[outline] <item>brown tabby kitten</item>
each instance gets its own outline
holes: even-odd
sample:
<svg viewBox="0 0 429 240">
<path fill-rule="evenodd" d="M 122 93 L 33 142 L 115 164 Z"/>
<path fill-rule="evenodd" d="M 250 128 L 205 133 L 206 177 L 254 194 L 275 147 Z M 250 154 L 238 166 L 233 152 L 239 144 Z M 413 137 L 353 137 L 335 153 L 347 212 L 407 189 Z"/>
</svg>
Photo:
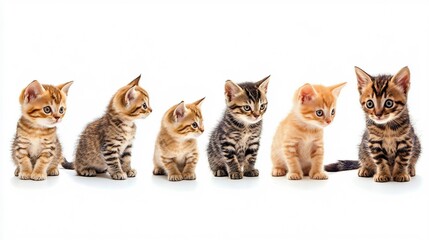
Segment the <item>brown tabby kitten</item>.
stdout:
<svg viewBox="0 0 429 240">
<path fill-rule="evenodd" d="M 63 161 L 62 148 L 56 133 L 56 125 L 60 123 L 66 112 L 66 99 L 69 88 L 73 82 L 68 82 L 58 86 L 46 85 L 41 85 L 36 79 L 22 91 L 19 99 L 21 105 L 22 115 L 17 125 L 17 131 L 12 146 L 12 158 L 17 167 L 14 174 L 23 180 L 31 179 L 34 180 L 45 180 L 48 176 L 55 176 L 59 175 L 58 164 Z"/>
<path fill-rule="evenodd" d="M 368 74 L 358 67 L 355 67 L 358 83 L 358 88 L 360 95 L 360 101 L 362 108 L 366 115 L 366 130 L 363 136 L 359 151 L 360 168 L 357 174 L 361 177 L 373 177 L 375 182 L 386 182 L 392 180 L 399 182 L 405 182 L 410 181 L 410 177 L 415 176 L 415 165 L 419 157 L 421 150 L 420 142 L 414 131 L 413 127 L 410 121 L 407 105 L 407 96 L 410 85 L 410 72 L 408 67 L 404 67 L 395 76 L 387 75 L 381 75 L 374 77 Z M 329 171 L 339 171 L 352 169 L 358 166 L 357 161 L 340 161 L 337 163 L 331 164 L 324 167 Z"/>
<path fill-rule="evenodd" d="M 160 131 L 158 135 L 155 147 L 153 162 L 154 162 L 154 166 L 153 175 L 163 175 L 167 174 L 170 181 L 192 180 L 196 180 L 195 169 L 198 159 L 198 148 L 196 138 L 204 132 L 203 118 L 201 112 L 201 105 L 204 98 L 190 104 L 185 105 L 183 101 L 177 105 L 170 108 L 165 114 L 162 120 Z"/>
<path fill-rule="evenodd" d="M 294 105 L 292 110 L 286 118 L 280 123 L 273 140 L 271 153 L 273 165 L 272 175 L 276 177 L 287 175 L 288 180 L 299 180 L 308 175 L 312 179 L 322 180 L 329 178 L 323 170 L 323 157 L 324 153 L 323 142 L 323 128 L 329 125 L 333 120 L 336 113 L 335 109 L 337 99 L 342 88 L 347 83 L 343 83 L 328 87 L 320 85 L 312 85 L 307 83 L 297 90 L 294 96 Z"/>
<path fill-rule="evenodd" d="M 149 97 L 147 92 L 138 85 L 140 76 L 127 85 L 118 90 L 111 100 L 106 112 L 101 118 L 89 124 L 81 134 L 76 150 L 74 163 L 64 163 L 63 167 L 69 169 L 75 168 L 79 175 L 89 177 L 96 176 L 97 173 L 103 173 L 108 171 L 112 179 L 119 180 L 123 180 L 128 177 L 136 177 L 136 170 L 132 169 L 130 164 L 131 158 L 132 143 L 135 137 L 136 127 L 134 120 L 147 117 L 152 111 L 149 105 Z"/>
</svg>

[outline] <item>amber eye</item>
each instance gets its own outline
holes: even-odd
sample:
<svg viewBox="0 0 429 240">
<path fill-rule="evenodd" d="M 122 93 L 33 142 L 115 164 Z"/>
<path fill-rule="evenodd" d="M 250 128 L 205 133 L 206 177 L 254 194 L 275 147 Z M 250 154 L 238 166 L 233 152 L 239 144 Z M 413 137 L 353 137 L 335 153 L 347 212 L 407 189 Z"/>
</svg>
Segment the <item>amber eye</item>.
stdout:
<svg viewBox="0 0 429 240">
<path fill-rule="evenodd" d="M 195 129 L 198 127 L 198 123 L 197 122 L 193 122 L 191 126 Z"/>
<path fill-rule="evenodd" d="M 261 110 L 265 110 L 266 108 L 266 104 L 261 104 L 260 109 Z"/>
<path fill-rule="evenodd" d="M 142 106 L 143 109 L 147 109 L 147 104 L 145 103 L 143 103 Z"/>
<path fill-rule="evenodd" d="M 386 100 L 384 105 L 385 105 L 386 108 L 392 108 L 393 106 L 393 101 L 389 99 L 387 100 Z"/>
<path fill-rule="evenodd" d="M 250 111 L 251 109 L 252 108 L 248 105 L 244 105 L 246 106 L 243 106 L 243 109 L 246 111 Z"/>
<path fill-rule="evenodd" d="M 45 114 L 49 114 L 53 111 L 52 110 L 50 106 L 47 106 L 43 107 L 43 110 Z"/>
<path fill-rule="evenodd" d="M 331 114 L 331 115 L 335 115 L 335 109 L 332 109 Z"/>
<path fill-rule="evenodd" d="M 322 117 L 324 113 L 323 114 L 323 110 L 318 110 L 317 109 L 316 114 L 318 117 Z"/>
<path fill-rule="evenodd" d="M 59 112 L 60 114 L 64 114 L 65 109 L 63 108 L 65 107 L 60 107 Z"/>
<path fill-rule="evenodd" d="M 366 103 L 366 107 L 369 109 L 370 109 L 374 108 L 374 102 L 372 100 L 368 100 Z"/>
</svg>

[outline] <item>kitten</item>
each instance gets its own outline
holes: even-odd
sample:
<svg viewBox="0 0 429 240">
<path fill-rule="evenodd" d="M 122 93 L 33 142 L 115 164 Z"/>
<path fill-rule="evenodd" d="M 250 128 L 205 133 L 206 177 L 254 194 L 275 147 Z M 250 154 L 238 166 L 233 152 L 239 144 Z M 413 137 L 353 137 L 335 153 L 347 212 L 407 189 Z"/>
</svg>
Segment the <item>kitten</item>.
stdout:
<svg viewBox="0 0 429 240">
<path fill-rule="evenodd" d="M 63 161 L 62 149 L 56 131 L 57 124 L 60 123 L 66 112 L 66 99 L 69 89 L 73 82 L 69 82 L 56 86 L 40 84 L 37 80 L 33 80 L 21 93 L 19 100 L 21 105 L 22 115 L 18 122 L 16 134 L 12 146 L 12 156 L 13 160 L 16 165 L 15 175 L 24 180 L 32 179 L 33 180 L 44 180 L 49 176 L 55 176 L 59 175 L 58 164 Z"/>
<path fill-rule="evenodd" d="M 374 77 L 368 74 L 358 67 L 355 67 L 358 83 L 358 88 L 360 95 L 360 102 L 363 110 L 366 115 L 366 129 L 359 148 L 359 157 L 360 165 L 358 161 L 341 161 L 326 166 L 327 171 L 341 171 L 359 168 L 358 175 L 361 177 L 373 177 L 375 182 L 386 182 L 392 180 L 399 182 L 405 182 L 410 181 L 410 177 L 415 176 L 415 165 L 419 157 L 421 150 L 420 142 L 414 131 L 413 127 L 410 121 L 407 104 L 407 96 L 410 85 L 410 72 L 408 67 L 404 67 L 395 76 L 387 75 L 381 75 Z"/>
<path fill-rule="evenodd" d="M 167 174 L 170 181 L 196 180 L 195 169 L 198 159 L 198 148 L 196 138 L 204 132 L 203 118 L 201 112 L 201 105 L 204 98 L 187 105 L 182 102 L 170 108 L 164 115 L 161 124 L 161 128 L 156 141 L 153 160 L 154 164 L 153 175 L 163 175 Z"/>
<path fill-rule="evenodd" d="M 102 117 L 87 125 L 80 137 L 76 150 L 75 157 L 75 161 L 72 163 L 64 162 L 63 167 L 67 169 L 75 169 L 78 175 L 90 177 L 94 176 L 98 173 L 108 172 L 113 180 L 123 180 L 128 177 L 136 177 L 136 170 L 132 169 L 130 164 L 131 158 L 132 143 L 135 137 L 136 127 L 134 120 L 147 117 L 152 111 L 149 105 L 149 97 L 147 92 L 138 85 L 140 76 L 125 86 L 119 89 L 112 98 L 106 112 Z"/>
<path fill-rule="evenodd" d="M 288 180 L 299 180 L 306 176 L 310 176 L 311 179 L 317 179 L 321 180 L 329 178 L 323 170 L 323 157 L 324 153 L 323 142 L 323 128 L 329 125 L 333 120 L 336 113 L 335 109 L 337 99 L 342 88 L 347 83 L 341 83 L 333 86 L 327 87 L 320 85 L 312 85 L 307 83 L 298 89 L 294 95 L 292 111 L 289 114 L 280 124 L 273 139 L 271 156 L 273 164 L 272 175 L 276 177 L 287 175 Z"/>
<path fill-rule="evenodd" d="M 232 179 L 242 179 L 243 175 L 249 177 L 258 177 L 259 171 L 254 167 L 256 160 L 259 147 L 260 136 L 262 128 L 262 118 L 267 109 L 268 102 L 266 95 L 270 76 L 269 76 L 255 83 L 248 82 L 237 84 L 228 79 L 225 84 L 225 97 L 227 106 L 222 119 L 211 134 L 207 150 L 209 164 L 214 176 L 219 177 L 228 176 Z"/>
</svg>

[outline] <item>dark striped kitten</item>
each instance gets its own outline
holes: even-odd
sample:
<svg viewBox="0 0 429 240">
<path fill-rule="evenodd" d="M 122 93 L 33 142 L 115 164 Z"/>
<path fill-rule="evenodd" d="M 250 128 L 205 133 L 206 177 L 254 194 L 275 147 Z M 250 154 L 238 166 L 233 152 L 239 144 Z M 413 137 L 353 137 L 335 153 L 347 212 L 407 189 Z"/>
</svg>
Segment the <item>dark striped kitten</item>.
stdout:
<svg viewBox="0 0 429 240">
<path fill-rule="evenodd" d="M 266 111 L 268 102 L 266 96 L 270 76 L 269 76 L 255 83 L 248 82 L 237 84 L 229 80 L 225 82 L 225 95 L 227 107 L 221 120 L 211 135 L 207 151 L 209 164 L 214 176 L 219 177 L 228 176 L 232 179 L 240 179 L 244 176 L 255 177 L 259 175 L 259 171 L 254 167 L 259 147 L 259 143 L 262 126 L 262 119 L 263 115 Z"/>
<path fill-rule="evenodd" d="M 408 67 L 404 67 L 395 76 L 387 75 L 381 75 L 374 77 L 368 74 L 359 68 L 355 67 L 358 83 L 358 87 L 362 108 L 366 115 L 366 130 L 363 136 L 359 151 L 359 157 L 360 163 L 358 175 L 361 177 L 373 177 L 376 182 L 386 182 L 392 180 L 399 182 L 405 182 L 410 181 L 410 177 L 415 176 L 415 165 L 421 152 L 421 148 L 419 140 L 415 133 L 410 121 L 407 105 L 407 95 L 410 85 L 410 72 Z M 353 161 L 342 161 L 326 166 L 326 171 L 338 171 L 351 169 L 359 166 Z"/>
<path fill-rule="evenodd" d="M 72 164 L 67 162 L 63 164 L 64 168 L 71 169 L 76 168 L 78 175 L 90 177 L 94 176 L 98 173 L 108 172 L 113 180 L 123 180 L 128 177 L 136 177 L 136 171 L 131 168 L 131 157 L 132 143 L 135 137 L 136 127 L 134 120 L 147 117 L 152 111 L 149 105 L 149 97 L 147 92 L 138 85 L 140 76 L 125 86 L 118 90 L 111 100 L 106 112 L 104 116 L 88 125 L 80 136 L 75 155 L 75 160 Z"/>
</svg>

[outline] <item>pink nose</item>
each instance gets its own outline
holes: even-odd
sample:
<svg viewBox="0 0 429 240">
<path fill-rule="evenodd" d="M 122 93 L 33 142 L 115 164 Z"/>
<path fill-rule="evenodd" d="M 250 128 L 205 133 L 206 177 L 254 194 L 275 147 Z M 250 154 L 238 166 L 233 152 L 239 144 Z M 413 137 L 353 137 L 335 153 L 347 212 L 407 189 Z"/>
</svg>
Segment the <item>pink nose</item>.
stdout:
<svg viewBox="0 0 429 240">
<path fill-rule="evenodd" d="M 325 123 L 329 124 L 333 121 L 329 119 L 325 121 L 327 122 Z"/>
</svg>

